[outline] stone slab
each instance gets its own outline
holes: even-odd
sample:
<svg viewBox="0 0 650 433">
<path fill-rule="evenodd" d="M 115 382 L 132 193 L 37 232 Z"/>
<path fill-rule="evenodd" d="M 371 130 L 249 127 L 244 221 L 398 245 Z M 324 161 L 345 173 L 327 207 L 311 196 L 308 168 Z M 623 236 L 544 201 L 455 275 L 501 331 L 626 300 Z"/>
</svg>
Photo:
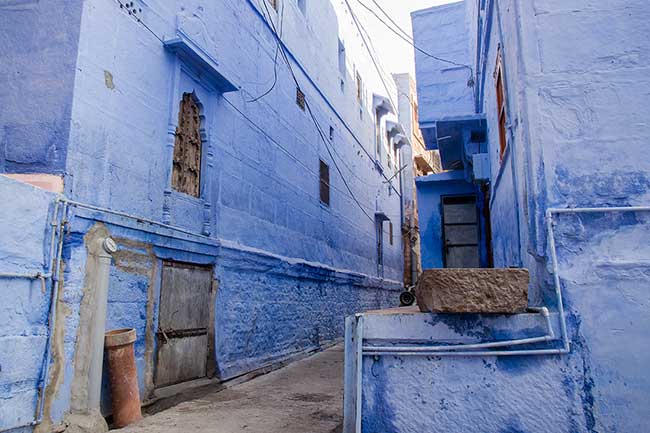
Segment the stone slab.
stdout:
<svg viewBox="0 0 650 433">
<path fill-rule="evenodd" d="M 526 312 L 528 304 L 529 271 L 525 269 L 430 269 L 423 272 L 418 281 L 415 291 L 419 307 L 422 312 L 445 313 L 513 314 Z"/>
</svg>

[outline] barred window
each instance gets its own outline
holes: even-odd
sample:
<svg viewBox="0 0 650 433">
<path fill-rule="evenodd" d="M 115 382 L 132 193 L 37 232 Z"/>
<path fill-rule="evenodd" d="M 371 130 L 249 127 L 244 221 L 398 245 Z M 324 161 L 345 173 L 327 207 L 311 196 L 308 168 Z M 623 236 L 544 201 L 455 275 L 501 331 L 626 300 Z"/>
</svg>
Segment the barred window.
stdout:
<svg viewBox="0 0 650 433">
<path fill-rule="evenodd" d="M 194 94 L 184 93 L 180 105 L 178 123 L 176 130 L 174 147 L 172 181 L 172 188 L 177 191 L 183 193 L 196 197 L 200 196 L 201 167 L 202 153 L 201 118 L 201 111 L 199 102 Z"/>
<path fill-rule="evenodd" d="M 305 95 L 303 91 L 298 87 L 296 89 L 296 104 L 304 111 L 306 106 L 305 103 Z"/>
</svg>

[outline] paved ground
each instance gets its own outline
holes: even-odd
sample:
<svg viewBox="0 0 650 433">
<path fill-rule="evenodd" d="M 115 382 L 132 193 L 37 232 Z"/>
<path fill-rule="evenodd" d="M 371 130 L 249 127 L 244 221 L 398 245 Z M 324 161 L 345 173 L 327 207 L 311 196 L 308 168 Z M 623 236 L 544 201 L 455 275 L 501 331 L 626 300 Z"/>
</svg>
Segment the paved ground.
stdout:
<svg viewBox="0 0 650 433">
<path fill-rule="evenodd" d="M 147 417 L 143 421 L 116 432 L 125 433 L 184 433 L 193 432 L 226 433 L 339 433 L 342 429 L 343 381 L 343 347 L 337 346 L 273 372 L 225 390 L 208 394 Z"/>
</svg>

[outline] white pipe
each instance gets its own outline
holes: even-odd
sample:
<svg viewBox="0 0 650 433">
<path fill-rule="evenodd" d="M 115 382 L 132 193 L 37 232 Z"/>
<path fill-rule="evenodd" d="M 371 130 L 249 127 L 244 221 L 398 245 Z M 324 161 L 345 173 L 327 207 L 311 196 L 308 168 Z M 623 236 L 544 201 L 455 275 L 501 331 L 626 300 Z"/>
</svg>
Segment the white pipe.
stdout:
<svg viewBox="0 0 650 433">
<path fill-rule="evenodd" d="M 363 315 L 357 315 L 356 333 L 355 333 L 357 352 L 356 399 L 355 403 L 356 405 L 356 414 L 355 418 L 356 424 L 356 432 L 361 433 L 362 423 L 362 388 L 363 384 L 362 380 L 363 370 Z"/>
<path fill-rule="evenodd" d="M 42 370 L 42 375 L 40 381 L 38 403 L 37 408 L 38 414 L 33 425 L 37 425 L 42 422 L 45 403 L 45 396 L 49 374 L 52 352 L 52 336 L 56 328 L 56 311 L 61 281 L 60 274 L 62 258 L 64 228 L 67 223 L 66 217 L 68 208 L 66 203 L 63 204 L 60 220 L 56 213 L 52 228 L 53 232 L 58 231 L 58 243 L 56 253 L 56 257 L 53 261 L 53 266 L 51 270 L 52 276 L 50 302 L 48 316 L 48 334 L 46 346 L 45 360 L 45 364 Z M 53 243 L 57 240 L 54 235 L 50 238 Z M 51 252 L 55 251 L 51 244 Z M 60 207 L 56 206 L 57 213 Z"/>
<path fill-rule="evenodd" d="M 21 279 L 49 279 L 52 275 L 49 273 L 34 272 L 30 273 L 0 273 L 0 278 L 5 278 L 12 279 L 10 278 Z"/>
<path fill-rule="evenodd" d="M 552 341 L 553 337 L 547 336 L 527 338 L 523 339 L 501 341 L 497 342 L 455 345 L 439 346 L 363 346 L 364 355 L 371 353 L 378 352 L 403 353 L 409 353 L 450 352 L 455 352 L 459 350 L 465 350 L 506 347 L 544 342 Z"/>
<path fill-rule="evenodd" d="M 94 320 L 91 337 L 91 358 L 88 381 L 88 399 L 87 410 L 99 409 L 100 405 L 105 330 L 109 280 L 112 257 L 111 254 L 117 252 L 117 247 L 114 241 L 110 238 L 104 238 L 96 248 L 97 252 L 96 258 L 97 264 L 95 279 L 89 290 L 94 291 L 94 298 L 95 310 L 93 316 Z"/>
<path fill-rule="evenodd" d="M 403 352 L 387 351 L 367 352 L 363 356 L 446 356 L 469 357 L 505 356 L 529 356 L 552 355 L 559 355 L 569 353 L 564 349 L 535 349 L 533 350 L 488 351 L 446 352 L 438 352 L 434 351 L 426 352 Z"/>
<path fill-rule="evenodd" d="M 457 350 L 465 350 L 506 347 L 552 341 L 555 339 L 554 334 L 550 320 L 550 313 L 546 307 L 540 308 L 531 308 L 530 310 L 538 311 L 545 319 L 547 332 L 545 336 L 500 341 L 494 342 L 451 345 L 423 346 L 363 346 L 363 350 L 369 354 L 378 352 L 387 353 L 419 353 L 442 352 L 455 352 Z"/>
<path fill-rule="evenodd" d="M 561 284 L 559 276 L 557 255 L 553 226 L 553 221 L 552 212 L 547 211 L 547 229 L 552 265 L 552 269 L 557 302 L 557 307 L 561 320 L 560 320 L 562 339 L 564 344 L 564 349 L 568 352 L 570 348 L 566 324 L 566 320 L 564 312 L 563 301 L 561 290 Z"/>
<path fill-rule="evenodd" d="M 70 205 L 77 207 L 123 217 L 139 222 L 157 226 L 163 228 L 188 235 L 200 238 L 203 238 L 203 243 L 210 245 L 214 245 L 214 243 L 206 242 L 204 241 L 213 239 L 211 237 L 200 234 L 174 226 L 153 220 L 122 212 L 83 203 L 69 200 L 65 198 L 59 198 L 59 200 Z M 185 240 L 187 239 L 179 238 Z"/>
<path fill-rule="evenodd" d="M 594 213 L 617 212 L 641 212 L 650 211 L 650 206 L 631 206 L 629 207 L 604 207 L 582 208 L 551 208 L 547 209 L 547 216 L 554 214 L 579 213 Z"/>
</svg>

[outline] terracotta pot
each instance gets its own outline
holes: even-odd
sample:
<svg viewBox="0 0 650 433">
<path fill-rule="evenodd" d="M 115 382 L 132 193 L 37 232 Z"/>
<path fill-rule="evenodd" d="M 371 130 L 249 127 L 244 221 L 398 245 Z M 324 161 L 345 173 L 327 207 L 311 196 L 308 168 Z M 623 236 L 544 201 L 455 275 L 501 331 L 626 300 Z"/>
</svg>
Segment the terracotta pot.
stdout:
<svg viewBox="0 0 650 433">
<path fill-rule="evenodd" d="M 105 336 L 105 347 L 109 368 L 113 422 L 115 428 L 120 428 L 142 419 L 138 380 L 134 350 L 134 343 L 136 339 L 136 329 L 120 329 L 107 332 Z"/>
</svg>

